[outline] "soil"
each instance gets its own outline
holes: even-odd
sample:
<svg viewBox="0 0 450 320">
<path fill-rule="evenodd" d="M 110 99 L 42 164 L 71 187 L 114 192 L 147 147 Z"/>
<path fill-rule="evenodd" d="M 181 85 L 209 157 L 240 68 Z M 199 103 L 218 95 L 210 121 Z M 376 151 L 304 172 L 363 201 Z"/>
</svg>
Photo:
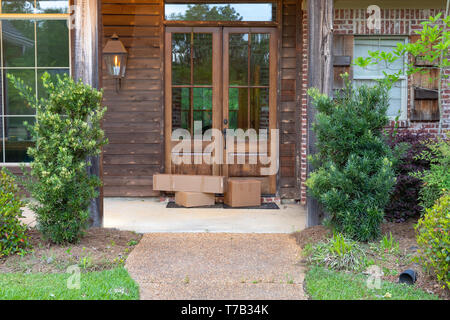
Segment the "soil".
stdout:
<svg viewBox="0 0 450 320">
<path fill-rule="evenodd" d="M 43 240 L 39 232 L 35 229 L 30 229 L 28 233 L 32 246 L 31 252 L 23 256 L 14 255 L 0 258 L 0 273 L 16 272 L 27 273 L 35 272 L 56 273 L 64 273 L 70 265 L 77 265 L 84 271 L 97 271 L 114 268 L 119 265 L 123 265 L 128 255 L 136 244 L 140 241 L 142 235 L 132 232 L 114 229 L 96 228 L 90 228 L 80 242 L 76 244 L 59 245 Z"/>
<path fill-rule="evenodd" d="M 315 243 L 326 240 L 328 238 L 332 235 L 331 231 L 323 226 L 319 225 L 320 226 L 315 226 L 307 228 L 299 232 L 295 232 L 291 234 L 295 239 L 298 245 L 303 249 L 306 245 Z"/>
<path fill-rule="evenodd" d="M 398 282 L 398 278 L 400 273 L 408 269 L 414 269 L 418 274 L 415 286 L 429 293 L 437 295 L 442 299 L 450 300 L 450 293 L 448 289 L 442 289 L 442 286 L 437 282 L 433 276 L 424 271 L 420 265 L 412 260 L 417 254 L 418 249 L 414 227 L 417 222 L 415 219 L 400 223 L 382 223 L 382 236 L 387 235 L 388 239 L 390 232 L 399 245 L 399 249 L 397 253 L 390 253 L 376 252 L 370 249 L 371 245 L 367 244 L 363 245 L 367 248 L 369 258 L 375 260 L 375 264 L 383 268 L 384 275 L 382 279 L 393 282 Z M 293 233 L 292 235 L 296 240 L 298 245 L 303 249 L 307 244 L 311 244 L 326 240 L 332 235 L 331 231 L 323 226 L 315 226 L 306 229 L 300 232 Z"/>
</svg>

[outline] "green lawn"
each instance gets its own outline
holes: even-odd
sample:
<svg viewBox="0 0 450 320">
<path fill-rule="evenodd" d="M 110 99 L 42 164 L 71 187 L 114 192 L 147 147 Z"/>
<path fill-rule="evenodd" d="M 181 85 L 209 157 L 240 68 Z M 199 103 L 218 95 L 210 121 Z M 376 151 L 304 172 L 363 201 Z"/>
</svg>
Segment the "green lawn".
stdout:
<svg viewBox="0 0 450 320">
<path fill-rule="evenodd" d="M 112 300 L 134 300 L 139 298 L 139 290 L 137 285 L 130 277 L 124 267 L 97 272 L 80 273 L 80 289 L 68 289 L 66 284 L 71 274 L 53 274 L 43 273 L 23 274 L 16 273 L 4 274 L 0 274 L 0 300 L 4 299 L 11 300 Z"/>
<path fill-rule="evenodd" d="M 421 290 L 408 285 L 392 283 L 386 281 L 382 281 L 380 289 L 369 289 L 366 283 L 367 276 L 357 275 L 350 273 L 344 273 L 330 270 L 320 267 L 313 267 L 307 272 L 305 280 L 307 293 L 314 300 L 438 300 L 437 296 L 429 294 Z"/>
</svg>

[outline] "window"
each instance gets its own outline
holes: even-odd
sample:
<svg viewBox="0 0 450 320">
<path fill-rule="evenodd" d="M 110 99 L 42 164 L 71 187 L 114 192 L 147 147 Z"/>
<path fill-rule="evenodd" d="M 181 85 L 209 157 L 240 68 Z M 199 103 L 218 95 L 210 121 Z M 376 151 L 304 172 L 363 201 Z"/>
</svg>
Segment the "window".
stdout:
<svg viewBox="0 0 450 320">
<path fill-rule="evenodd" d="M 180 4 L 182 3 L 165 3 L 165 20 L 186 21 L 276 21 L 276 3 L 222 3 L 218 4 L 210 3 Z"/>
<path fill-rule="evenodd" d="M 407 77 L 405 74 L 405 59 L 399 59 L 391 64 L 383 62 L 363 68 L 356 66 L 354 68 L 354 80 L 356 84 L 374 84 L 375 80 L 384 78 L 384 71 L 388 74 L 393 74 L 401 70 L 403 71 L 398 82 L 394 85 L 389 94 L 390 98 L 390 104 L 387 113 L 390 118 L 393 119 L 399 115 L 401 119 L 407 119 Z M 354 50 L 354 57 L 369 57 L 368 51 L 376 51 L 393 52 L 399 42 L 405 42 L 406 38 L 382 37 L 355 37 Z"/>
<path fill-rule="evenodd" d="M 32 1 L 16 0 L 0 0 L 0 84 L 1 88 L 0 95 L 1 106 L 0 111 L 0 163 L 11 163 L 28 162 L 32 160 L 27 154 L 27 148 L 33 144 L 31 137 L 24 123 L 32 124 L 35 120 L 35 110 L 27 105 L 27 104 L 7 78 L 7 74 L 12 74 L 20 78 L 32 88 L 37 98 L 43 97 L 45 93 L 42 86 L 41 77 L 46 72 L 53 76 L 60 74 L 70 74 L 70 37 L 68 27 L 68 11 L 69 1 L 49 0 L 36 0 Z"/>
</svg>

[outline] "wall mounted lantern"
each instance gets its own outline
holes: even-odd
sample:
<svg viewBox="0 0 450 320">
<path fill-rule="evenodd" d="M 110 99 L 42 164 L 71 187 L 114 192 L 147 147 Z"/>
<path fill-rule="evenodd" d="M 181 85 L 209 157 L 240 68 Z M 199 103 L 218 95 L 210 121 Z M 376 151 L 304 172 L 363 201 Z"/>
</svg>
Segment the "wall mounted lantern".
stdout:
<svg viewBox="0 0 450 320">
<path fill-rule="evenodd" d="M 103 50 L 103 54 L 108 74 L 114 78 L 116 82 L 116 91 L 117 93 L 121 85 L 121 79 L 125 77 L 127 58 L 128 54 L 127 51 L 117 35 L 118 34 L 113 34 L 106 44 Z"/>
</svg>

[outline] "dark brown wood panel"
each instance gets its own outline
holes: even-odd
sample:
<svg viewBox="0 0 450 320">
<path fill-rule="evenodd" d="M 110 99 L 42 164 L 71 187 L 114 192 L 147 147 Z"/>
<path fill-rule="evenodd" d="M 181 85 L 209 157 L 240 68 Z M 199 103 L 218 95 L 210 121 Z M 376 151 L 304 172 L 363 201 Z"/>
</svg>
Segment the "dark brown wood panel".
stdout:
<svg viewBox="0 0 450 320">
<path fill-rule="evenodd" d="M 279 111 L 280 117 L 279 121 L 280 137 L 280 168 L 278 188 L 281 197 L 286 198 L 298 198 L 300 193 L 296 177 L 297 172 L 296 167 L 296 150 L 301 145 L 296 141 L 299 139 L 300 131 L 298 124 L 301 120 L 296 118 L 301 113 L 296 109 L 301 107 L 297 102 L 297 95 L 298 89 L 301 84 L 298 80 L 299 74 L 301 67 L 298 63 L 297 57 L 301 49 L 299 42 L 301 29 L 301 18 L 297 15 L 301 13 L 301 1 L 289 0 L 284 0 L 282 4 L 281 57 L 280 61 L 281 67 L 281 88 L 279 102 Z"/>
<path fill-rule="evenodd" d="M 103 40 L 103 47 L 111 35 L 116 33 L 128 51 L 128 58 L 126 78 L 122 80 L 120 91 L 115 91 L 115 80 L 109 77 L 103 64 L 103 75 L 102 80 L 104 92 L 104 103 L 108 108 L 103 125 L 106 135 L 109 139 L 109 144 L 104 147 L 103 158 L 104 190 L 104 196 L 116 196 L 139 197 L 156 196 L 160 193 L 152 190 L 152 175 L 162 171 L 163 164 L 161 160 L 164 150 L 162 131 L 163 110 L 162 83 L 162 38 L 161 25 L 163 8 L 161 0 L 102 0 Z"/>
</svg>

